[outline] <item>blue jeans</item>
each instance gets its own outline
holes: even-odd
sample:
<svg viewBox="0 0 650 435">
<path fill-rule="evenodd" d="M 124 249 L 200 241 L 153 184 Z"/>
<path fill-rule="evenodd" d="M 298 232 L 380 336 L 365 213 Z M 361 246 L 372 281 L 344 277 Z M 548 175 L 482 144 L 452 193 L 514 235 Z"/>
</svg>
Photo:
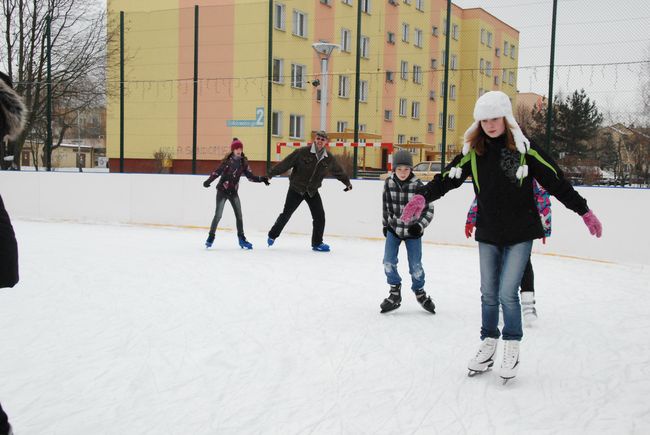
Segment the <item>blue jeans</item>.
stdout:
<svg viewBox="0 0 650 435">
<path fill-rule="evenodd" d="M 402 240 L 388 230 L 386 238 L 383 262 L 388 284 L 393 285 L 401 284 L 401 278 L 397 270 L 399 246 L 403 240 L 406 245 L 409 267 L 409 271 L 412 282 L 411 290 L 415 291 L 423 288 L 425 283 L 425 273 L 421 262 L 422 254 L 422 243 L 421 238 Z"/>
<path fill-rule="evenodd" d="M 499 312 L 499 302 L 502 306 L 504 323 L 503 334 L 503 340 L 520 340 L 523 336 L 519 295 L 519 286 L 531 253 L 532 241 L 527 241 L 516 244 L 505 246 L 498 246 L 479 242 L 482 317 L 481 340 L 487 337 L 494 338 L 499 338 L 500 332 L 498 328 Z"/>
</svg>

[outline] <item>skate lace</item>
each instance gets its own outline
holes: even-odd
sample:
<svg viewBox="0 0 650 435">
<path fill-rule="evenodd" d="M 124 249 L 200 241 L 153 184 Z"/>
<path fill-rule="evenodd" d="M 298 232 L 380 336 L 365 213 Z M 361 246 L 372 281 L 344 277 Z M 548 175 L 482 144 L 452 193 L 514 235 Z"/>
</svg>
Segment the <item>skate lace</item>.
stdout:
<svg viewBox="0 0 650 435">
<path fill-rule="evenodd" d="M 506 344 L 504 351 L 504 359 L 503 366 L 511 368 L 516 364 L 518 355 L 517 347 L 514 345 L 510 345 Z"/>
<path fill-rule="evenodd" d="M 481 359 L 485 356 L 489 356 L 493 354 L 494 350 L 494 345 L 484 340 L 479 349 L 476 355 L 477 360 Z"/>
</svg>

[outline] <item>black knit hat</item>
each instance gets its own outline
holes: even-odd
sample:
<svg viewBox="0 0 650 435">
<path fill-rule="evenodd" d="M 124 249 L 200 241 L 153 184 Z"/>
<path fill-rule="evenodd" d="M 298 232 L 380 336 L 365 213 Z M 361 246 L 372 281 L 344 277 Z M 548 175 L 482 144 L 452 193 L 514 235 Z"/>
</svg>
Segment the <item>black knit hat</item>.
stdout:
<svg viewBox="0 0 650 435">
<path fill-rule="evenodd" d="M 411 153 L 405 150 L 400 150 L 393 154 L 393 168 L 397 168 L 399 166 L 406 166 L 412 169 L 413 165 L 413 161 Z"/>
</svg>

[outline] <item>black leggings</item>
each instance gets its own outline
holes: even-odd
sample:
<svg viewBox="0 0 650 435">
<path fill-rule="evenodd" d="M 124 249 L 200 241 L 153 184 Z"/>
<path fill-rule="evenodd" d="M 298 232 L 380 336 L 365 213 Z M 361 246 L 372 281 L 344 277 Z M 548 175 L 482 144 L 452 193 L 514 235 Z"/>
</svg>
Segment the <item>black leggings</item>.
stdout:
<svg viewBox="0 0 650 435">
<path fill-rule="evenodd" d="M 534 274 L 532 264 L 530 258 L 529 259 L 525 269 L 520 285 L 520 292 L 534 292 Z"/>
</svg>

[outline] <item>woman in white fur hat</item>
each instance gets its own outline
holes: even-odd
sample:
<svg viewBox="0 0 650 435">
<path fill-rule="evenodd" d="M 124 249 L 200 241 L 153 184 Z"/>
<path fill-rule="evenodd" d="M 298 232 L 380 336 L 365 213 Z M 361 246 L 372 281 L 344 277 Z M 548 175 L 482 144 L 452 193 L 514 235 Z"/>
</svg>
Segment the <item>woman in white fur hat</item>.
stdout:
<svg viewBox="0 0 650 435">
<path fill-rule="evenodd" d="M 532 241 L 545 235 L 534 201 L 532 184 L 533 178 L 568 208 L 581 215 L 592 235 L 601 236 L 602 226 L 587 204 L 586 200 L 575 191 L 558 166 L 544 151 L 531 144 L 522 132 L 513 116 L 511 101 L 505 93 L 491 90 L 477 100 L 474 110 L 474 121 L 465 133 L 463 150 L 435 179 L 417 191 L 429 201 L 435 201 L 450 190 L 458 187 L 471 175 L 478 204 L 475 238 L 479 245 L 481 284 L 482 323 L 480 337 L 482 341 L 475 357 L 468 364 L 470 376 L 487 370 L 492 367 L 499 337 L 505 342 L 500 376 L 506 381 L 516 376 L 519 364 L 519 344 L 523 335 L 518 287 L 531 252 Z M 504 325 L 502 334 L 498 327 L 499 303 L 503 308 Z"/>
</svg>

